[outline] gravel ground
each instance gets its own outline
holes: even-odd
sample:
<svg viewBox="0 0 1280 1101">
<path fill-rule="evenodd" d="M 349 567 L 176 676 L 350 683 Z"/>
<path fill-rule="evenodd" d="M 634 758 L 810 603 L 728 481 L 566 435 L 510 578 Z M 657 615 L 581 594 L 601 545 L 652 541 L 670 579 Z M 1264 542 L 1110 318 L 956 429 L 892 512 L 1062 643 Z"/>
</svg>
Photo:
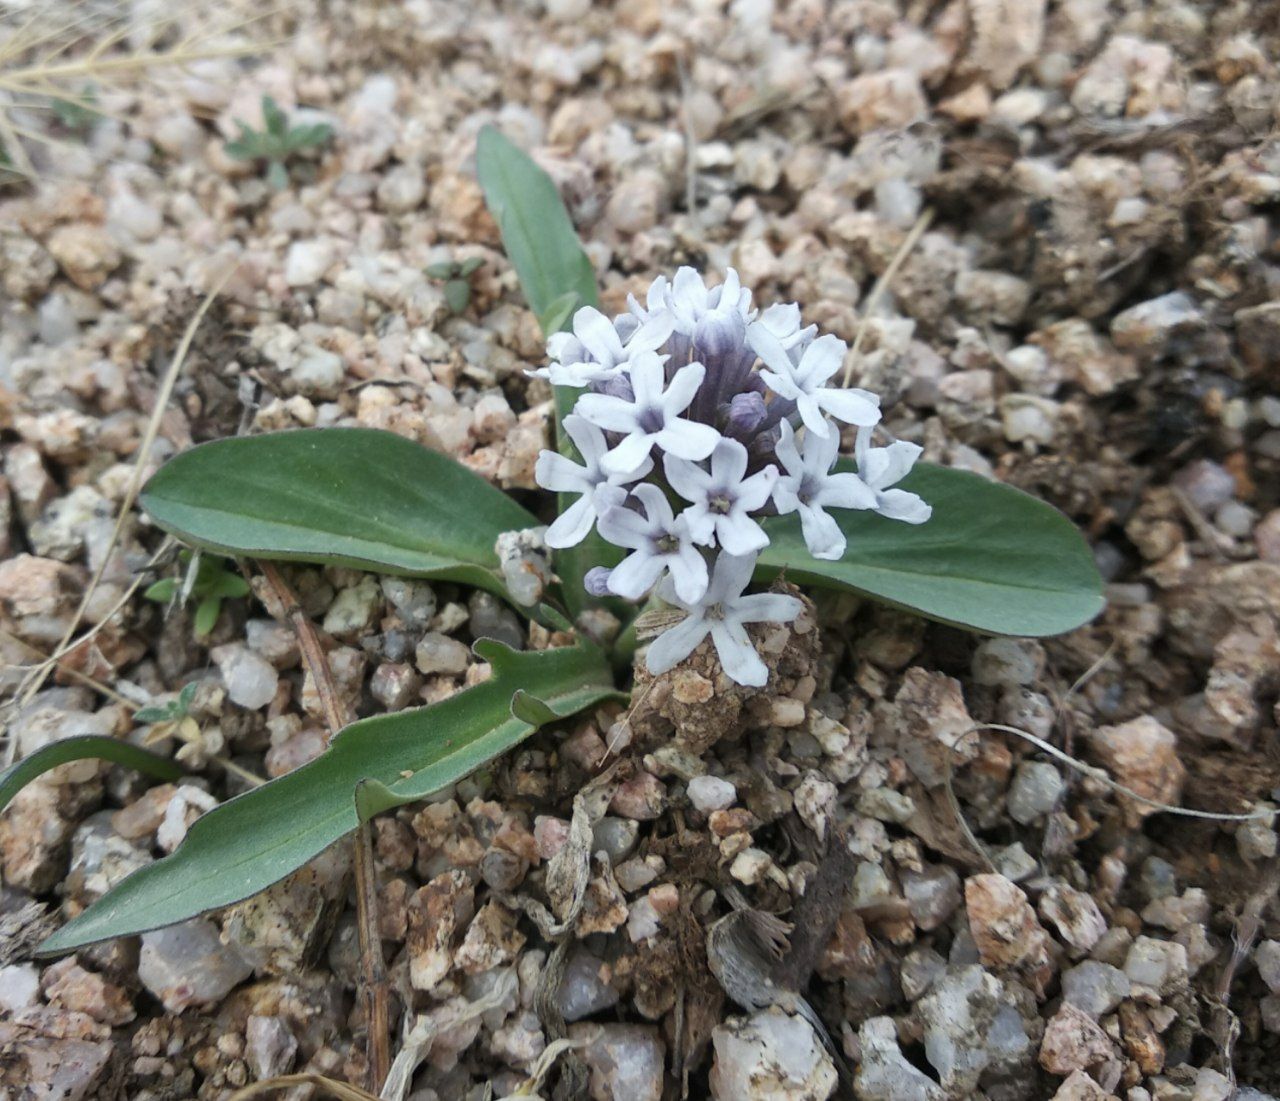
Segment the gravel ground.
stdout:
<svg viewBox="0 0 1280 1101">
<path fill-rule="evenodd" d="M 291 1070 L 360 1081 L 365 1036 L 347 852 L 337 849 L 249 905 L 51 963 L 30 963 L 30 944 L 132 870 L 175 848 L 193 818 L 258 776 L 279 776 L 322 751 L 326 728 L 291 630 L 256 597 L 226 601 L 210 637 L 195 641 L 190 610 L 148 602 L 129 587 L 183 569 L 141 514 L 112 535 L 165 370 L 204 293 L 232 272 L 197 335 L 145 466 L 203 440 L 268 429 L 347 423 L 386 428 L 448 453 L 528 502 L 550 394 L 522 374 L 543 352 L 474 181 L 474 138 L 491 121 L 532 151 L 560 184 L 612 307 L 677 265 L 738 270 L 761 302 L 800 301 L 808 319 L 851 342 L 865 321 L 858 375 L 885 398 L 887 426 L 937 460 L 1026 488 L 1061 508 L 1086 531 L 1108 584 L 1109 608 L 1092 626 L 1048 642 L 989 640 L 832 595 L 762 642 L 777 670 L 767 693 L 733 693 L 707 654 L 652 684 L 630 717 L 615 706 L 539 734 L 480 777 L 376 823 L 383 944 L 399 1005 L 436 1028 L 408 1096 L 424 1101 L 505 1096 L 549 1062 L 544 1094 L 612 1099 L 916 1099 L 1242 1101 L 1280 1092 L 1280 868 L 1269 822 L 1224 823 L 1158 814 L 1011 735 L 970 726 L 1003 723 L 1045 738 L 1150 798 L 1199 810 L 1247 814 L 1280 797 L 1280 477 L 1280 169 L 1277 5 L 1237 0 L 814 0 L 333 2 L 265 19 L 254 32 L 281 45 L 99 89 L 104 118 L 72 132 L 44 111 L 14 116 L 59 142 L 28 147 L 39 178 L 0 189 L 1 658 L 9 759 L 72 733 L 145 737 L 132 712 L 194 683 L 192 738 L 158 741 L 193 769 L 180 784 L 152 786 L 119 769 L 76 763 L 26 789 L 0 821 L 0 1098 L 227 1098 L 235 1087 Z M 521 646 L 547 644 L 491 596 L 456 587 L 297 567 L 285 573 L 325 637 L 337 684 L 361 716 L 438 700 L 488 675 L 468 644 L 488 634 Z M 333 146 L 298 163 L 282 192 L 224 150 L 237 118 L 258 122 L 262 95 L 335 131 Z M 75 647 L 34 696 L 28 672 L 68 631 L 88 578 L 102 570 Z M 469 305 L 455 315 L 428 265 L 476 257 Z M 923 211 L 933 219 L 879 300 L 870 293 Z M 565 869 L 590 865 L 586 897 L 565 895 Z"/>
</svg>

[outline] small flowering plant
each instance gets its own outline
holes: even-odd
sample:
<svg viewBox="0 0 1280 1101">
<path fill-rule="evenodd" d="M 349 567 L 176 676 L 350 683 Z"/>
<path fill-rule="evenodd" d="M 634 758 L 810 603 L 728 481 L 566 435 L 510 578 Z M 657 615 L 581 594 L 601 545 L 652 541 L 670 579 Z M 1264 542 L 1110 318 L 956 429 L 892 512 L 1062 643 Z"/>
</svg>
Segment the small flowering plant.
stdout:
<svg viewBox="0 0 1280 1101">
<path fill-rule="evenodd" d="M 731 269 L 717 282 L 686 266 L 655 281 L 614 318 L 600 311 L 593 272 L 550 177 L 492 128 L 481 133 L 476 161 L 481 184 L 524 295 L 548 336 L 546 361 L 529 370 L 552 387 L 556 445 L 536 460 L 536 482 L 550 492 L 535 514 L 452 458 L 396 434 L 353 427 L 280 432 L 215 441 L 174 456 L 147 483 L 140 501 L 151 521 L 196 550 L 246 559 L 302 562 L 442 581 L 493 592 L 541 625 L 524 652 L 482 637 L 472 647 L 488 675 L 432 705 L 363 717 L 340 731 L 320 758 L 224 803 L 195 821 L 178 851 L 135 872 L 59 929 L 42 947 L 48 954 L 181 921 L 246 898 L 284 877 L 374 815 L 445 789 L 542 727 L 628 692 L 639 616 L 622 602 L 653 601 L 665 626 L 642 657 L 653 675 L 672 670 L 707 642 L 732 682 L 767 692 L 768 670 L 752 643 L 750 624 L 792 622 L 801 600 L 769 588 L 778 573 L 804 587 L 848 590 L 987 634 L 1045 635 L 1073 629 L 1102 609 L 1101 584 L 1087 547 L 1071 522 L 1046 504 L 990 480 L 921 462 L 918 445 L 890 437 L 875 393 L 841 385 L 848 351 L 841 340 L 805 325 L 797 304 L 759 306 Z M 149 751 L 141 728 L 128 740 L 95 736 L 57 740 L 0 773 L 0 809 L 30 779 L 66 762 L 95 755 L 170 781 L 180 772 L 174 761 Z M 602 620 L 616 615 L 615 631 L 599 630 Z"/>
<path fill-rule="evenodd" d="M 837 385 L 848 349 L 843 341 L 804 325 L 798 304 L 753 308 L 753 296 L 731 268 L 723 283 L 709 288 L 696 270 L 684 266 L 669 280 L 662 275 L 650 285 L 644 304 L 630 297 L 627 311 L 612 320 L 590 305 L 574 313 L 571 332 L 555 333 L 548 341 L 549 364 L 529 374 L 582 391 L 562 424 L 582 461 L 548 450 L 540 454 L 535 475 L 543 488 L 577 496 L 545 532 L 548 547 L 565 550 L 584 541 L 594 526 L 604 540 L 629 552 L 615 567 L 594 566 L 583 579 L 589 593 L 639 601 L 653 594 L 688 613 L 650 645 L 646 666 L 656 675 L 675 667 L 709 635 L 727 675 L 744 686 L 763 687 L 768 674 L 743 625 L 748 622 L 790 623 L 802 608 L 793 596 L 744 593 L 770 537 L 761 520 L 797 513 L 806 549 L 814 559 L 836 561 L 844 556 L 848 540 L 833 514 L 838 510 L 868 511 L 909 525 L 928 522 L 932 509 L 919 495 L 894 486 L 909 474 L 922 449 L 909 442 L 872 445 L 882 409 L 875 393 Z M 857 472 L 835 469 L 844 425 L 856 433 Z"/>
</svg>

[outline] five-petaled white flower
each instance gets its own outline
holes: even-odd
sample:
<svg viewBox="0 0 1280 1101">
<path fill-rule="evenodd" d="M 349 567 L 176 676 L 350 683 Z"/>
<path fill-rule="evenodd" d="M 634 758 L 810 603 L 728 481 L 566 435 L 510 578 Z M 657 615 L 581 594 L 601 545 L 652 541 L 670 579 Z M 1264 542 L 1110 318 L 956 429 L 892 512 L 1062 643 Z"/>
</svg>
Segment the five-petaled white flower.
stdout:
<svg viewBox="0 0 1280 1101">
<path fill-rule="evenodd" d="M 613 322 L 596 308 L 581 307 L 573 316 L 572 331 L 553 334 L 547 342 L 548 355 L 554 362 L 546 367 L 527 372 L 530 376 L 548 379 L 553 385 L 578 387 L 609 380 L 620 374 L 630 358 L 642 352 L 653 352 L 665 342 L 671 334 L 674 320 L 668 312 L 659 311 L 639 320 L 627 314 Z"/>
<path fill-rule="evenodd" d="M 677 592 L 673 602 L 689 611 L 687 617 L 657 637 L 650 645 L 646 660 L 647 667 L 654 676 L 665 672 L 689 656 L 706 637 L 711 637 L 725 673 L 736 682 L 745 686 L 762 687 L 768 679 L 768 669 L 757 653 L 744 625 L 753 622 L 789 623 L 799 615 L 803 607 L 801 600 L 788 595 L 772 593 L 741 595 L 751 579 L 756 560 L 756 555 L 736 556 L 720 553 L 705 598 L 695 603 L 680 600 Z M 664 591 L 661 595 L 669 599 L 672 594 Z"/>
<path fill-rule="evenodd" d="M 805 427 L 814 434 L 825 437 L 833 431 L 824 413 L 851 424 L 869 428 L 880 420 L 879 399 L 874 393 L 856 388 L 828 387 L 823 385 L 841 368 L 847 347 L 844 342 L 829 334 L 817 338 L 805 346 L 797 363 L 769 326 L 756 322 L 747 331 L 747 344 L 763 361 L 766 369 L 760 369 L 760 376 L 779 397 L 794 401 Z"/>
<path fill-rule="evenodd" d="M 856 437 L 855 454 L 859 477 L 876 495 L 875 511 L 887 518 L 914 524 L 924 523 L 931 517 L 932 509 L 919 495 L 903 490 L 890 488 L 908 474 L 922 451 L 921 446 L 905 441 L 896 441 L 885 447 L 875 448 L 870 446 L 872 428 L 859 429 Z"/>
<path fill-rule="evenodd" d="M 839 560 L 845 552 L 847 540 L 836 521 L 824 510 L 829 507 L 856 509 L 875 509 L 877 502 L 876 494 L 858 475 L 848 472 L 830 474 L 839 446 L 839 436 L 835 432 L 826 437 L 806 431 L 801 447 L 797 449 L 794 431 L 784 420 L 776 451 L 785 471 L 777 480 L 773 495 L 779 514 L 800 513 L 802 531 L 809 550 L 818 559 Z"/>
<path fill-rule="evenodd" d="M 637 600 L 650 590 L 668 570 L 678 598 L 691 603 L 700 599 L 708 589 L 708 573 L 705 560 L 694 544 L 684 517 L 676 517 L 662 490 L 646 482 L 632 490 L 644 507 L 645 515 L 625 507 L 611 507 L 599 518 L 599 531 L 610 542 L 633 550 L 609 575 L 607 584 L 610 591 L 626 599 Z"/>
<path fill-rule="evenodd" d="M 546 529 L 545 542 L 550 547 L 559 549 L 575 545 L 585 538 L 600 515 L 609 508 L 622 503 L 627 493 L 600 466 L 607 447 L 603 432 L 580 416 L 570 414 L 564 418 L 563 427 L 584 459 L 581 465 L 553 451 L 543 450 L 538 457 L 535 468 L 535 479 L 539 485 L 554 492 L 582 494 Z M 647 457 L 633 473 L 635 478 L 644 477 L 653 466 Z"/>
<path fill-rule="evenodd" d="M 692 504 L 680 514 L 686 518 L 693 538 L 704 545 L 713 545 L 718 541 L 719 546 L 732 555 L 746 555 L 760 550 L 770 542 L 765 532 L 749 514 L 762 508 L 768 500 L 779 472 L 771 465 L 749 477 L 745 477 L 748 464 L 748 452 L 740 442 L 722 438 L 710 456 L 710 473 L 695 463 L 669 455 L 664 456 L 664 470 L 671 487 Z"/>
<path fill-rule="evenodd" d="M 694 268 L 686 266 L 678 269 L 670 283 L 663 276 L 653 282 L 647 300 L 650 314 L 656 310 L 666 309 L 673 317 L 674 331 L 690 338 L 697 336 L 699 327 L 730 325 L 741 333 L 753 316 L 750 290 L 743 288 L 736 270 L 728 268 L 723 284 L 708 289 L 702 277 Z"/>
<path fill-rule="evenodd" d="M 594 393 L 581 395 L 574 410 L 604 430 L 623 434 L 623 439 L 602 458 L 601 465 L 606 473 L 631 478 L 656 445 L 667 453 L 690 460 L 702 460 L 710 454 L 721 437 L 715 427 L 679 417 L 692 403 L 706 371 L 701 363 L 688 364 L 678 369 L 664 391 L 664 369 L 661 359 L 652 352 L 642 352 L 632 359 L 629 372 L 634 401 L 613 395 Z"/>
</svg>

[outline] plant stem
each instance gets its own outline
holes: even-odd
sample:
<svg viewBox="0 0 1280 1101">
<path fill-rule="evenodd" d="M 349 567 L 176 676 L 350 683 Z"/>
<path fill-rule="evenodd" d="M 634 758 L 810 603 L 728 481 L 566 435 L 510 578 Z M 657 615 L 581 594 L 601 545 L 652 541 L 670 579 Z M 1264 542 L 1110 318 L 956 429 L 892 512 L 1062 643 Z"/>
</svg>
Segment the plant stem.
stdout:
<svg viewBox="0 0 1280 1101">
<path fill-rule="evenodd" d="M 381 1089 L 390 1068 L 390 994 L 379 932 L 376 877 L 373 856 L 372 821 L 361 822 L 356 832 L 354 861 L 356 882 L 357 920 L 367 1021 L 366 1054 L 366 1087 L 376 1095 Z M 352 718 L 335 687 L 330 667 L 313 625 L 303 612 L 296 597 L 273 563 L 262 561 L 259 566 L 295 632 L 303 658 L 319 694 L 331 740 Z"/>
</svg>

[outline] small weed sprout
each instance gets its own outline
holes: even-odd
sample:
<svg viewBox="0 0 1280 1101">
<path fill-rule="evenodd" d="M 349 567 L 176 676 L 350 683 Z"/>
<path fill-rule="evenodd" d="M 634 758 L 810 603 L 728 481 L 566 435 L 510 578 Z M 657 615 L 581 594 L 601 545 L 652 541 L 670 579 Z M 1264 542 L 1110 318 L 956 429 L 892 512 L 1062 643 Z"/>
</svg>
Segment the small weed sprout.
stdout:
<svg viewBox="0 0 1280 1101">
<path fill-rule="evenodd" d="M 447 305 L 453 314 L 463 314 L 469 305 L 471 292 L 470 278 L 483 264 L 483 258 L 473 257 L 462 261 L 444 261 L 432 264 L 425 269 L 425 273 L 433 282 L 442 283 Z"/>
<path fill-rule="evenodd" d="M 194 555 L 189 551 L 181 551 L 180 558 L 187 567 L 186 578 L 180 582 L 178 578 L 165 578 L 155 582 L 143 593 L 146 599 L 159 603 L 168 603 L 176 598 L 183 604 L 190 597 L 197 601 L 193 627 L 194 635 L 199 639 L 208 636 L 216 623 L 224 600 L 242 597 L 250 593 L 249 585 L 240 575 L 225 568 L 225 559 L 207 555 Z"/>
<path fill-rule="evenodd" d="M 93 85 L 87 83 L 78 95 L 72 98 L 55 98 L 51 104 L 53 112 L 60 126 L 67 134 L 83 139 L 87 138 L 103 114 L 94 108 L 97 103 L 97 92 Z"/>
<path fill-rule="evenodd" d="M 289 185 L 289 172 L 287 164 L 297 154 L 324 147 L 333 137 L 333 128 L 327 123 L 290 125 L 288 117 L 270 95 L 262 98 L 262 111 L 265 128 L 259 132 L 240 119 L 235 120 L 241 135 L 227 143 L 225 148 L 228 155 L 235 159 L 250 162 L 265 162 L 267 166 L 266 178 L 274 189 L 283 190 Z"/>
</svg>

